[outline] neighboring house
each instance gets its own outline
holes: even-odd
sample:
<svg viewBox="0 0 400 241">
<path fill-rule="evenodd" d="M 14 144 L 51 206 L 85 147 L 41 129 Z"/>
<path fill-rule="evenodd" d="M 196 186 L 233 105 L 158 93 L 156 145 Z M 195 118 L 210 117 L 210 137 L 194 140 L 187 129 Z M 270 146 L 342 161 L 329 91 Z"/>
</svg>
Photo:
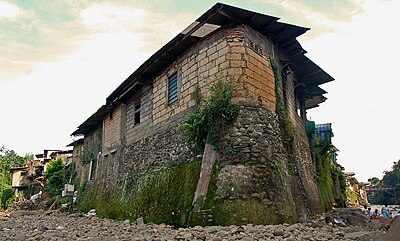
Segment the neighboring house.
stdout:
<svg viewBox="0 0 400 241">
<path fill-rule="evenodd" d="M 47 164 L 52 160 L 54 160 L 58 158 L 60 158 L 64 160 L 67 165 L 69 160 L 72 156 L 73 150 L 49 150 L 46 149 L 42 151 L 44 152 L 39 154 L 34 154 L 38 161 L 44 165 L 44 171 L 46 171 Z"/>
<path fill-rule="evenodd" d="M 135 193 L 140 178 L 161 169 L 196 160 L 196 154 L 192 146 L 181 137 L 178 127 L 195 108 L 193 93 L 198 85 L 203 96 L 209 96 L 211 85 L 220 79 L 233 85 L 233 102 L 240 105 L 241 111 L 237 121 L 226 138 L 224 149 L 231 152 L 220 153 L 223 166 L 218 175 L 217 191 L 223 201 L 221 205 L 229 204 L 233 208 L 245 201 L 257 206 L 260 210 L 282 212 L 278 215 L 269 215 L 256 222 L 244 212 L 240 222 L 267 223 L 290 222 L 305 215 L 319 212 L 319 197 L 314 178 L 315 168 L 311 155 L 306 128 L 306 111 L 325 101 L 325 91 L 318 86 L 334 79 L 308 58 L 296 38 L 309 29 L 289 24 L 278 22 L 278 18 L 218 3 L 196 20 L 148 59 L 108 96 L 105 103 L 73 132 L 73 136 L 84 136 L 83 140 L 73 143 L 74 148 L 73 163 L 83 163 L 88 182 L 88 190 L 98 198 L 106 200 L 120 200 L 122 196 L 136 198 L 126 193 Z M 285 141 L 276 112 L 278 96 L 283 100 L 279 108 L 284 108 L 297 130 L 293 148 L 285 149 Z M 280 78 L 274 73 L 273 64 L 277 66 Z M 233 214 L 224 209 L 228 218 Z M 225 186 L 233 191 L 222 190 Z M 221 221 L 211 221 L 215 223 L 225 223 Z"/>
<path fill-rule="evenodd" d="M 62 158 L 65 162 L 67 166 L 72 162 L 72 154 L 73 150 L 44 150 L 42 154 L 35 154 L 36 160 L 32 160 L 26 161 L 26 166 L 22 167 L 18 167 L 12 168 L 10 170 L 12 177 L 12 187 L 14 191 L 15 196 L 20 197 L 28 198 L 32 195 L 40 191 L 43 186 L 43 174 L 46 170 L 46 167 L 49 162 L 58 158 Z"/>
<path fill-rule="evenodd" d="M 88 170 L 83 169 L 86 168 L 87 169 L 90 167 L 87 165 L 83 165 L 82 161 L 84 153 L 84 139 L 82 138 L 74 141 L 68 145 L 66 146 L 69 147 L 73 147 L 73 150 L 71 158 L 71 164 L 73 169 L 77 172 L 77 176 L 81 178 L 80 182 L 81 182 L 85 181 L 82 178 L 85 178 L 83 173 L 88 173 Z"/>
<path fill-rule="evenodd" d="M 20 192 L 24 189 L 28 187 L 28 185 L 27 181 L 25 177 L 27 173 L 27 167 L 17 167 L 9 169 L 12 176 L 12 187 L 14 191 L 14 195 L 17 196 L 18 196 Z"/>
<path fill-rule="evenodd" d="M 344 175 L 346 179 L 346 187 L 347 205 L 351 207 L 361 208 L 365 205 L 368 205 L 368 200 L 365 188 L 365 184 L 363 183 L 359 183 L 355 177 L 355 173 L 353 172 L 343 172 Z"/>
<path fill-rule="evenodd" d="M 10 172 L 12 176 L 12 187 L 14 191 L 14 195 L 17 197 L 28 197 L 36 192 L 38 184 L 35 179 L 42 176 L 42 174 L 44 167 L 38 160 L 31 160 L 26 162 L 26 166 L 20 167 L 10 168 Z"/>
</svg>

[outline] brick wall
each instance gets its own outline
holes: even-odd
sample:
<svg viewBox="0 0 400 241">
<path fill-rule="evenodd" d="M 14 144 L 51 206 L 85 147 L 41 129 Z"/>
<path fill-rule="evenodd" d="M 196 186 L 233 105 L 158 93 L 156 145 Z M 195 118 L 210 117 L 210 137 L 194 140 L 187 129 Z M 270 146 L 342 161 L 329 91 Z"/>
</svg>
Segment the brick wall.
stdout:
<svg viewBox="0 0 400 241">
<path fill-rule="evenodd" d="M 155 79 L 153 85 L 153 117 L 154 125 L 163 121 L 195 105 L 192 95 L 196 85 L 198 84 L 204 97 L 210 96 L 210 87 L 216 80 L 223 79 L 230 82 L 234 85 L 234 101 L 245 104 L 261 104 L 275 111 L 275 87 L 273 73 L 267 56 L 258 54 L 252 49 L 248 45 L 245 41 L 246 28 L 242 25 L 234 28 L 228 29 L 221 31 L 194 47 L 181 57 Z M 168 77 L 176 72 L 178 73 L 179 99 L 176 103 L 168 106 L 167 99 L 167 87 Z"/>
<path fill-rule="evenodd" d="M 126 110 L 126 129 L 125 133 L 126 137 L 126 142 L 131 143 L 136 141 L 142 139 L 150 134 L 152 130 L 153 124 L 153 94 L 151 86 L 144 86 L 138 95 L 134 96 L 129 100 L 127 101 Z M 140 102 L 141 109 L 140 112 L 140 123 L 135 124 L 135 103 Z"/>
<path fill-rule="evenodd" d="M 124 112 L 123 114 L 124 105 L 119 105 L 118 107 L 114 109 L 112 113 L 110 113 L 105 117 L 103 125 L 104 125 L 104 140 L 103 153 L 106 153 L 116 148 L 121 138 L 121 127 L 122 121 L 125 117 L 123 116 Z"/>
<path fill-rule="evenodd" d="M 174 115 L 182 112 L 195 105 L 192 95 L 197 84 L 198 84 L 204 97 L 209 95 L 209 88 L 216 80 L 226 78 L 228 65 L 226 63 L 226 55 L 229 49 L 222 33 L 219 32 L 191 49 L 173 63 L 154 80 L 153 87 L 153 122 L 156 124 L 166 120 Z M 178 101 L 168 106 L 167 97 L 167 85 L 168 79 L 174 72 L 178 72 Z"/>
<path fill-rule="evenodd" d="M 256 67 L 256 71 L 251 71 L 247 74 L 250 77 L 255 75 L 259 79 L 260 70 L 257 68 L 262 66 L 265 72 L 261 71 L 261 76 L 264 77 L 271 78 L 270 74 L 274 76 L 273 72 L 268 59 L 269 57 L 273 57 L 281 72 L 281 61 L 285 61 L 289 62 L 291 61 L 289 57 L 279 46 L 275 46 L 269 38 L 246 26 L 246 45 L 250 56 L 257 56 L 256 60 L 250 57 L 250 60 L 253 60 L 251 64 L 251 70 Z M 306 136 L 305 124 L 306 120 L 298 116 L 295 104 L 296 99 L 295 96 L 295 88 L 294 83 L 296 82 L 297 78 L 293 72 L 287 75 L 286 85 L 283 87 L 283 81 L 281 81 L 281 90 L 286 89 L 286 96 L 283 96 L 283 91 L 280 92 L 281 97 L 285 97 L 286 107 L 288 115 L 292 122 L 296 124 L 297 129 L 301 135 Z M 264 106 L 276 105 L 275 86 L 275 80 L 270 78 L 267 82 L 269 96 L 267 96 L 267 102 Z M 276 110 L 273 106 L 271 110 Z"/>
</svg>

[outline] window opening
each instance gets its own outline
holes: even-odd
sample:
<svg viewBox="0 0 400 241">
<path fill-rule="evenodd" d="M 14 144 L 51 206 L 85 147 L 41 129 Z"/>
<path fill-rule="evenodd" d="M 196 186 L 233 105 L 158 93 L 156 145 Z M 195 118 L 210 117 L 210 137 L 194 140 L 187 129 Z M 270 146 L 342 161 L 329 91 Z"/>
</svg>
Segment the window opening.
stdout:
<svg viewBox="0 0 400 241">
<path fill-rule="evenodd" d="M 91 162 L 90 178 L 90 180 L 92 180 L 96 177 L 95 176 L 97 165 L 97 161 L 96 159 L 92 159 Z"/>
<path fill-rule="evenodd" d="M 134 106 L 135 111 L 134 120 L 134 125 L 135 125 L 139 124 L 141 120 L 140 121 L 141 113 L 141 102 L 139 101 L 135 103 Z"/>
<path fill-rule="evenodd" d="M 170 105 L 177 101 L 178 99 L 178 83 L 177 72 L 176 72 L 168 78 L 168 104 Z"/>
</svg>

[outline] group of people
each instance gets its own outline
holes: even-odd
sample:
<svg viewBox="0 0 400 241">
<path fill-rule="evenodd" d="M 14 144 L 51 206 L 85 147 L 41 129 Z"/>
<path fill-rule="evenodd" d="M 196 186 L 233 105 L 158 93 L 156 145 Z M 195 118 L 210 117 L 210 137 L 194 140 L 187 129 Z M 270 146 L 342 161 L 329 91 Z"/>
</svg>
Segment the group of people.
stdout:
<svg viewBox="0 0 400 241">
<path fill-rule="evenodd" d="M 388 207 L 386 206 L 388 205 L 383 205 L 383 206 L 380 213 L 378 209 L 376 209 L 373 211 L 372 212 L 371 207 L 364 206 L 364 210 L 363 213 L 369 217 L 371 219 L 373 219 L 377 217 L 381 216 L 385 218 L 389 218 L 391 219 L 393 218 L 393 214 L 390 212 Z"/>
</svg>

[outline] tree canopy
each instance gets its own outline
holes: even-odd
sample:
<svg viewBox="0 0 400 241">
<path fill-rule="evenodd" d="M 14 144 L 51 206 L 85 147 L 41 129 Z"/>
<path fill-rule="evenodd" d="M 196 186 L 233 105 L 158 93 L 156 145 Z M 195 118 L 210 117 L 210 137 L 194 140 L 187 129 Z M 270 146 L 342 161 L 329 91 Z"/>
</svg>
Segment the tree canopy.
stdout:
<svg viewBox="0 0 400 241">
<path fill-rule="evenodd" d="M 11 186 L 11 180 L 10 169 L 14 167 L 24 166 L 25 161 L 24 157 L 19 156 L 15 151 L 11 150 L 8 149 L 3 146 L 1 147 L 0 148 L 0 181 L 1 179 L 0 186 L 0 191 Z"/>
<path fill-rule="evenodd" d="M 392 191 L 379 191 L 375 193 L 376 194 L 370 197 L 370 202 L 376 204 L 400 204 L 400 160 L 393 163 L 393 165 L 389 171 L 385 171 L 382 181 L 375 177 L 367 180 L 374 186 L 381 187 L 392 187 L 396 189 Z"/>
</svg>

